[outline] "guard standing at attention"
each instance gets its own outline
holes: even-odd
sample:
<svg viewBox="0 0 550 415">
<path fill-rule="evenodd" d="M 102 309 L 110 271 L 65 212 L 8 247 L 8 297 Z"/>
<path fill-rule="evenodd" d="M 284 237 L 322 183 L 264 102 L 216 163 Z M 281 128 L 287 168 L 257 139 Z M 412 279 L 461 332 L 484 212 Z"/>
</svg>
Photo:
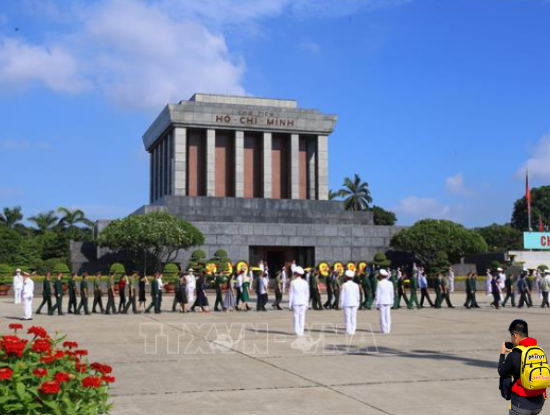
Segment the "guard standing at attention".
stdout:
<svg viewBox="0 0 550 415">
<path fill-rule="evenodd" d="M 88 304 L 89 297 L 88 280 L 88 275 L 85 271 L 82 276 L 80 284 L 80 303 L 77 308 L 75 314 L 81 314 L 79 310 L 84 309 L 85 315 L 90 315 Z"/>
<path fill-rule="evenodd" d="M 48 314 L 49 314 L 52 308 L 51 293 L 51 273 L 47 272 L 43 281 L 42 300 L 42 302 L 36 312 L 36 314 L 41 314 L 41 311 L 44 305 L 47 305 L 47 310 Z"/>
<path fill-rule="evenodd" d="M 92 313 L 96 313 L 96 307 L 99 306 L 100 312 L 102 314 L 104 313 L 104 309 L 102 299 L 101 279 L 102 275 L 101 272 L 97 272 L 93 282 L 94 301 L 93 302 Z"/>
<path fill-rule="evenodd" d="M 77 304 L 77 296 L 78 294 L 76 284 L 76 278 L 77 274 L 76 273 L 72 273 L 69 279 L 68 284 L 68 292 L 69 296 L 68 309 L 68 313 L 75 314 L 76 314 Z"/>
<path fill-rule="evenodd" d="M 115 304 L 115 298 L 114 285 L 115 283 L 114 278 L 115 274 L 111 273 L 108 278 L 107 281 L 107 290 L 108 298 L 105 313 L 107 315 L 113 314 L 117 314 L 117 312 Z"/>
<path fill-rule="evenodd" d="M 63 274 L 61 273 L 57 273 L 57 275 L 56 279 L 54 283 L 54 290 L 56 301 L 55 305 L 52 308 L 49 313 L 51 316 L 57 309 L 58 315 L 65 315 L 62 311 L 63 288 L 63 284 L 62 280 Z"/>
</svg>

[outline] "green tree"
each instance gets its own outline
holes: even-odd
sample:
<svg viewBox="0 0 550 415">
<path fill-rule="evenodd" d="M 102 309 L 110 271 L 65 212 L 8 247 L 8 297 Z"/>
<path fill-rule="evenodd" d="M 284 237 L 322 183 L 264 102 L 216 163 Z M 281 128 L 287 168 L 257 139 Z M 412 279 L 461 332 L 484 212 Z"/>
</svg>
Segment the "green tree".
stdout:
<svg viewBox="0 0 550 415">
<path fill-rule="evenodd" d="M 485 227 L 475 228 L 474 230 L 482 236 L 487 243 L 489 252 L 506 252 L 512 250 L 519 250 L 523 249 L 523 245 L 522 232 L 512 227 L 508 224 L 504 225 L 494 224 Z"/>
<path fill-rule="evenodd" d="M 58 218 L 54 210 L 49 210 L 51 211 L 40 213 L 27 219 L 36 225 L 37 231 L 41 234 L 47 231 L 52 229 L 58 222 Z"/>
<path fill-rule="evenodd" d="M 452 262 L 458 262 L 460 258 L 467 254 L 483 253 L 487 251 L 487 245 L 483 238 L 477 232 L 467 229 L 463 226 L 447 220 L 424 219 L 394 235 L 389 245 L 394 249 L 411 253 L 421 262 L 428 265 L 437 260 L 439 252 L 444 252 Z"/>
<path fill-rule="evenodd" d="M 532 210 L 531 220 L 532 230 L 538 230 L 539 218 L 539 214 L 542 218 L 546 228 L 550 217 L 550 186 L 542 186 L 531 189 L 531 212 Z M 528 220 L 527 201 L 525 196 L 516 201 L 514 204 L 511 223 L 512 227 L 520 231 L 527 231 L 529 228 Z"/>
<path fill-rule="evenodd" d="M 329 201 L 336 200 L 339 196 L 338 192 L 332 191 L 334 190 L 329 190 L 328 197 L 328 199 Z"/>
<path fill-rule="evenodd" d="M 390 211 L 387 211 L 380 207 L 375 205 L 372 210 L 374 217 L 374 225 L 387 225 L 391 226 L 395 225 L 397 219 L 395 213 Z"/>
<path fill-rule="evenodd" d="M 74 210 L 63 207 L 59 207 L 57 211 L 62 215 L 59 219 L 59 225 L 63 228 L 67 230 L 72 240 L 73 239 L 77 239 L 78 235 L 80 234 L 78 225 L 82 224 L 89 228 L 93 226 L 93 222 L 87 218 L 82 210 L 78 209 L 74 209 Z"/>
<path fill-rule="evenodd" d="M 338 196 L 343 198 L 345 207 L 346 210 L 359 211 L 367 210 L 372 202 L 372 198 L 370 192 L 369 187 L 367 182 L 362 182 L 359 176 L 355 173 L 353 180 L 347 177 L 344 181 L 343 185 L 344 187 L 337 192 Z"/>
<path fill-rule="evenodd" d="M 172 262 L 177 256 L 180 250 L 204 244 L 204 236 L 198 229 L 186 221 L 178 218 L 166 212 L 153 212 L 142 215 L 132 215 L 125 218 L 110 222 L 100 235 L 98 239 L 99 245 L 110 249 L 114 251 L 125 252 L 130 255 L 135 264 L 145 271 L 146 263 L 153 264 L 156 270 L 160 270 L 163 263 Z"/>
<path fill-rule="evenodd" d="M 17 206 L 13 208 L 4 207 L 3 212 L 0 212 L 0 224 L 1 224 L 9 229 L 15 229 L 17 224 L 22 221 L 23 217 L 22 211 L 20 206 Z"/>
</svg>

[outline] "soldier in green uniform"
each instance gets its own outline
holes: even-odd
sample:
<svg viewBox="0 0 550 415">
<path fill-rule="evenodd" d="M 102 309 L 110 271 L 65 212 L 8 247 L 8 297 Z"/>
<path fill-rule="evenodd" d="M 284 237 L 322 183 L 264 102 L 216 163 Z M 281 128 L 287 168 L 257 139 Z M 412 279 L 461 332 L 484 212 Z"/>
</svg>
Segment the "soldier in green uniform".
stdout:
<svg viewBox="0 0 550 415">
<path fill-rule="evenodd" d="M 282 301 L 283 297 L 282 286 L 282 270 L 276 273 L 275 284 L 274 288 L 275 294 L 275 301 L 272 305 L 272 307 L 278 310 L 282 310 L 282 308 L 280 305 Z"/>
<path fill-rule="evenodd" d="M 111 273 L 108 278 L 107 281 L 107 290 L 108 298 L 105 313 L 107 315 L 113 314 L 117 314 L 117 312 L 115 304 L 115 287 L 114 289 L 115 280 L 114 282 L 115 274 Z"/>
<path fill-rule="evenodd" d="M 42 302 L 36 312 L 36 314 L 41 314 L 41 311 L 44 305 L 47 305 L 47 309 L 48 315 L 52 308 L 51 293 L 51 273 L 47 272 L 44 279 L 43 283 L 42 298 Z"/>
<path fill-rule="evenodd" d="M 57 275 L 56 279 L 54 283 L 54 293 L 56 301 L 55 305 L 53 306 L 49 312 L 49 315 L 53 315 L 57 309 L 58 315 L 64 315 L 63 311 L 62 310 L 63 288 L 63 283 L 62 279 L 63 275 L 62 273 L 57 273 Z"/>
<path fill-rule="evenodd" d="M 81 315 L 80 310 L 84 308 L 85 315 L 90 315 L 88 304 L 89 297 L 88 282 L 88 275 L 85 271 L 82 276 L 80 284 L 80 298 L 81 296 L 80 303 L 76 310 L 76 314 Z"/>
<path fill-rule="evenodd" d="M 102 275 L 101 272 L 97 272 L 93 282 L 93 286 L 94 298 L 93 302 L 92 313 L 96 313 L 96 307 L 99 306 L 100 312 L 102 314 L 104 313 L 104 309 L 102 299 L 101 279 Z"/>
<path fill-rule="evenodd" d="M 511 303 L 512 307 L 515 307 L 515 297 L 514 286 L 515 280 L 513 274 L 510 272 L 507 277 L 505 281 L 506 296 L 502 304 L 502 307 L 506 307 L 506 302 L 507 304 L 508 299 L 511 299 Z"/>
<path fill-rule="evenodd" d="M 452 304 L 450 299 L 449 282 L 448 277 L 446 276 L 442 279 L 441 284 L 441 286 L 442 290 L 441 291 L 442 297 L 445 301 L 448 307 L 451 308 L 455 308 Z"/>
<path fill-rule="evenodd" d="M 416 264 L 414 264 L 413 269 L 411 275 L 409 279 L 410 281 L 410 296 L 409 303 L 411 309 L 415 304 L 418 309 L 422 308 L 421 307 L 419 303 L 417 295 L 418 283 L 418 270 L 416 266 Z"/>
<path fill-rule="evenodd" d="M 369 271 L 368 282 L 369 282 L 368 287 L 370 290 L 367 297 L 367 301 L 366 308 L 370 310 L 372 307 L 374 303 L 375 295 L 377 288 L 378 280 L 376 274 L 376 268 L 374 267 Z"/>
<path fill-rule="evenodd" d="M 160 275 L 157 271 L 154 275 L 154 279 L 151 282 L 151 302 L 147 309 L 146 308 L 145 313 L 150 313 L 150 311 L 152 308 L 157 315 L 160 311 L 159 302 L 159 283 L 158 278 L 159 280 Z"/>
<path fill-rule="evenodd" d="M 464 307 L 468 309 L 472 308 L 472 290 L 471 277 L 471 273 L 468 273 L 465 281 L 466 297 L 465 304 L 464 302 Z"/>
<path fill-rule="evenodd" d="M 327 300 L 324 304 L 324 309 L 329 309 L 333 308 L 333 285 L 332 281 L 335 274 L 331 273 L 329 275 L 325 277 L 325 284 L 326 288 Z"/>
<path fill-rule="evenodd" d="M 435 304 L 435 308 L 441 308 L 442 300 L 443 302 L 442 287 L 442 274 L 438 273 L 436 278 L 434 281 L 434 290 L 436 295 Z"/>
<path fill-rule="evenodd" d="M 353 273 L 355 274 L 353 279 L 354 283 L 356 283 L 359 288 L 360 300 L 359 305 L 359 309 L 362 309 L 363 307 L 365 297 L 362 285 L 362 279 L 363 275 L 361 274 L 358 271 Z"/>
<path fill-rule="evenodd" d="M 341 285 L 340 276 L 338 273 L 335 273 L 332 282 L 332 289 L 334 296 L 334 304 L 332 308 L 336 310 L 339 310 L 339 305 L 340 289 Z"/>
<path fill-rule="evenodd" d="M 123 314 L 127 314 L 131 306 L 133 314 L 138 314 L 137 305 L 136 300 L 137 302 L 137 296 L 136 285 L 138 278 L 138 272 L 134 271 L 128 279 L 129 291 L 128 289 L 129 298 L 127 303 L 123 311 Z M 179 278 L 177 278 L 177 279 L 179 283 Z"/>
<path fill-rule="evenodd" d="M 314 270 L 310 278 L 310 293 L 312 300 L 312 308 L 315 310 L 323 310 L 319 288 L 319 280 L 318 282 L 319 274 L 319 270 Z"/>
<path fill-rule="evenodd" d="M 220 272 L 216 276 L 214 280 L 214 284 L 216 296 L 215 301 L 214 307 L 214 311 L 225 311 L 225 309 L 223 299 L 223 287 L 225 283 L 226 285 L 227 279 L 224 274 Z M 221 306 L 222 310 L 219 309 L 219 306 Z"/>
<path fill-rule="evenodd" d="M 78 294 L 76 286 L 76 278 L 77 274 L 76 273 L 72 273 L 69 279 L 68 284 L 68 293 L 69 297 L 68 308 L 68 313 L 76 314 L 77 304 L 77 296 Z"/>
<path fill-rule="evenodd" d="M 393 286 L 394 294 L 394 305 L 393 303 L 392 309 L 396 309 L 400 308 L 399 306 L 398 285 L 398 279 L 396 270 L 391 270 L 390 279 L 391 282 Z"/>
<path fill-rule="evenodd" d="M 413 308 L 412 307 L 407 296 L 405 289 L 405 284 L 406 274 L 404 273 L 401 274 L 399 270 L 400 275 L 398 276 L 397 283 L 397 292 L 398 294 L 396 303 L 396 307 L 397 309 L 401 308 L 401 299 L 404 299 L 405 303 L 405 306 L 409 309 Z"/>
</svg>

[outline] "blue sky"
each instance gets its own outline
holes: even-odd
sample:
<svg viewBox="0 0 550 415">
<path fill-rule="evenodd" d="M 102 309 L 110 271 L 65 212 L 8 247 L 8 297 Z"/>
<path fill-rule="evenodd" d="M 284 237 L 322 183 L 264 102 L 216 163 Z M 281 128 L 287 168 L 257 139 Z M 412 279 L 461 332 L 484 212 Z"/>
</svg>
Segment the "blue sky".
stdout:
<svg viewBox="0 0 550 415">
<path fill-rule="evenodd" d="M 400 224 L 410 224 L 423 217 L 448 218 L 472 226 L 509 222 L 513 202 L 524 194 L 524 170 L 529 165 L 532 185 L 550 184 L 550 6 L 549 0 L 204 0 L 102 0 L 96 1 L 0 0 L 0 207 L 21 205 L 26 216 L 61 206 L 83 208 L 92 219 L 122 217 L 148 202 L 148 159 L 140 137 L 166 103 L 187 99 L 196 91 L 297 99 L 300 105 L 339 115 L 338 125 L 330 141 L 330 187 L 337 190 L 345 177 L 357 173 L 370 184 L 375 204 L 396 211 Z"/>
</svg>

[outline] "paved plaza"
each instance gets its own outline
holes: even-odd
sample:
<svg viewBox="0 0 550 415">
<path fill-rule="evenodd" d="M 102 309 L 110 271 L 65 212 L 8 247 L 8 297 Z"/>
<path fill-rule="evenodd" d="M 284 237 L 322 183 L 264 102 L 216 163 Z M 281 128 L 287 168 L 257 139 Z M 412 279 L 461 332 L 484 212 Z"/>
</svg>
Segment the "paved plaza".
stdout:
<svg viewBox="0 0 550 415">
<path fill-rule="evenodd" d="M 377 311 L 360 311 L 358 334 L 351 340 L 342 333 L 342 311 L 309 312 L 306 319 L 309 327 L 303 340 L 297 341 L 292 332 L 292 319 L 289 310 L 268 312 L 189 314 L 173 313 L 82 317 L 74 316 L 35 316 L 33 325 L 42 325 L 51 332 L 65 333 L 90 351 L 90 360 L 113 364 L 117 381 L 113 390 L 116 415 L 161 414 L 285 414 L 347 415 L 394 414 L 507 414 L 507 403 L 500 397 L 496 367 L 501 342 L 510 340 L 506 329 L 514 318 L 525 318 L 530 326 L 530 332 L 543 347 L 550 348 L 550 334 L 547 324 L 550 311 L 538 308 L 519 310 L 511 308 L 492 310 L 488 298 L 480 293 L 478 299 L 482 308 L 478 310 L 454 309 L 399 310 L 392 312 L 393 328 L 390 336 L 379 334 Z M 10 303 L 11 298 L 0 298 L 0 332 L 5 333 L 7 323 L 20 314 L 22 309 Z M 455 305 L 463 303 L 463 293 L 455 293 L 452 298 Z M 173 298 L 165 296 L 164 309 L 170 306 Z"/>
</svg>

